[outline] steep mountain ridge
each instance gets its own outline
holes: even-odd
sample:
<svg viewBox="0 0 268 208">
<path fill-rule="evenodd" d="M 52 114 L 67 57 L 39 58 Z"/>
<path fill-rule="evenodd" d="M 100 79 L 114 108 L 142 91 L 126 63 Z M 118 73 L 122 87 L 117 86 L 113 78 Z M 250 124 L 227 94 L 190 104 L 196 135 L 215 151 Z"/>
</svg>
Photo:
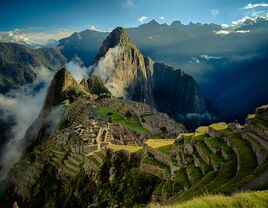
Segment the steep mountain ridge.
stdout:
<svg viewBox="0 0 268 208">
<path fill-rule="evenodd" d="M 193 78 L 180 70 L 175 70 L 174 68 L 161 63 L 155 63 L 149 58 L 145 58 L 137 47 L 130 39 L 126 30 L 122 28 L 115 28 L 105 40 L 97 56 L 91 74 L 100 76 L 105 85 L 114 96 L 147 103 L 155 107 L 162 112 L 165 112 L 172 116 L 181 113 L 204 113 L 206 110 L 205 101 L 200 92 L 197 84 Z"/>
<path fill-rule="evenodd" d="M 59 68 L 63 67 L 66 61 L 65 57 L 62 55 L 58 49 L 50 48 L 32 49 L 22 45 L 14 43 L 0 43 L 0 93 L 4 93 L 11 89 L 27 83 L 32 83 L 35 79 L 38 73 L 38 67 L 45 67 L 54 72 L 56 72 Z"/>
</svg>

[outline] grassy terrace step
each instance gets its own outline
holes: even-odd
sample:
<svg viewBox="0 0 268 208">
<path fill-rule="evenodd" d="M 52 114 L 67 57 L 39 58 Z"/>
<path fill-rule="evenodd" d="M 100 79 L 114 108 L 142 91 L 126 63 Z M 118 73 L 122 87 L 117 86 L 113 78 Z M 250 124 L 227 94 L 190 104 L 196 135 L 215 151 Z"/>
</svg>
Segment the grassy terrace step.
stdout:
<svg viewBox="0 0 268 208">
<path fill-rule="evenodd" d="M 203 174 L 208 172 L 212 170 L 212 167 L 205 162 L 200 156 L 197 151 L 194 151 L 192 155 L 192 156 L 194 159 L 195 163 L 198 163 L 199 167 L 202 171 Z"/>
<path fill-rule="evenodd" d="M 211 172 L 213 171 L 209 172 L 197 183 L 189 189 L 185 191 L 178 193 L 177 197 L 176 195 L 175 197 L 175 201 L 184 201 L 188 200 L 197 195 L 201 195 L 207 192 L 202 188 L 205 186 L 215 178 L 217 174 L 216 172 Z"/>
<path fill-rule="evenodd" d="M 235 155 L 234 151 L 228 146 L 222 138 L 206 137 L 204 141 L 213 153 L 216 154 L 219 149 L 220 151 L 223 156 L 225 160 L 227 160 L 231 158 Z"/>
<path fill-rule="evenodd" d="M 58 151 L 60 150 L 51 149 L 51 152 L 55 154 L 56 155 L 63 157 L 65 153 L 66 152 Z"/>
<path fill-rule="evenodd" d="M 232 188 L 236 188 L 236 183 L 243 179 L 247 176 L 251 174 L 257 166 L 257 161 L 256 156 L 250 145 L 247 141 L 240 138 L 236 135 L 232 134 L 230 139 L 229 137 L 229 139 L 236 152 L 239 164 L 239 169 L 235 177 L 232 179 L 227 183 L 218 189 L 217 191 L 231 192 Z"/>
<path fill-rule="evenodd" d="M 70 161 L 74 164 L 78 166 L 81 164 L 81 161 L 74 157 L 70 156 L 68 158 L 69 162 Z"/>
<path fill-rule="evenodd" d="M 183 168 L 174 172 L 175 173 L 175 177 L 174 180 L 176 184 L 181 186 L 185 189 L 189 189 L 191 187 L 191 183 L 190 182 L 185 168 Z"/>
<path fill-rule="evenodd" d="M 95 155 L 91 155 L 86 157 L 98 167 L 101 165 L 99 161 L 93 156 Z"/>
<path fill-rule="evenodd" d="M 114 122 L 118 123 L 127 128 L 130 130 L 144 134 L 149 133 L 149 130 L 145 128 L 137 122 L 136 122 L 129 120 L 124 119 L 124 117 L 115 110 L 113 108 L 104 106 L 98 106 L 100 107 L 96 107 L 93 109 L 95 113 L 96 113 L 100 116 L 108 120 L 110 120 L 113 122 Z"/>
<path fill-rule="evenodd" d="M 71 153 L 72 158 L 73 157 L 81 163 L 84 162 L 85 158 L 85 156 L 81 154 L 73 153 Z"/>
<path fill-rule="evenodd" d="M 63 165 L 64 171 L 64 172 L 68 173 L 67 174 L 71 176 L 76 176 L 74 175 L 78 174 L 78 171 L 76 171 L 71 168 L 65 164 Z"/>
<path fill-rule="evenodd" d="M 169 153 L 170 152 L 175 141 L 174 139 L 147 139 L 149 140 L 145 141 L 145 144 L 152 148 L 157 149 L 165 153 Z"/>
<path fill-rule="evenodd" d="M 161 162 L 160 161 L 150 157 L 144 157 L 141 162 L 144 163 L 146 163 L 154 166 L 158 166 L 158 167 L 166 170 L 168 174 L 169 172 L 169 174 L 171 173 L 170 166 L 167 165 Z"/>
<path fill-rule="evenodd" d="M 186 170 L 187 174 L 192 186 L 198 182 L 200 181 L 203 176 L 202 171 L 192 163 L 193 164 L 190 164 L 186 166 Z"/>
<path fill-rule="evenodd" d="M 116 151 L 125 150 L 132 153 L 132 152 L 136 152 L 142 149 L 144 147 L 139 146 L 125 145 L 120 145 L 110 144 L 106 146 L 106 148 Z"/>
<path fill-rule="evenodd" d="M 66 166 L 70 169 L 71 169 L 76 172 L 78 172 L 80 168 L 79 169 L 79 165 L 76 164 L 69 160 L 64 160 L 64 162 L 65 166 Z"/>
<path fill-rule="evenodd" d="M 226 183 L 231 180 L 231 179 L 235 177 L 236 173 L 236 161 L 228 161 L 224 163 L 217 176 L 217 177 L 205 186 L 203 189 L 209 192 L 210 192 L 216 189 L 222 185 Z"/>
<path fill-rule="evenodd" d="M 220 155 L 215 155 L 208 147 L 205 143 L 204 140 L 205 139 L 204 135 L 202 135 L 193 138 L 195 142 L 195 146 L 201 158 L 203 157 L 200 155 L 205 155 L 210 158 L 211 165 L 215 166 L 216 167 L 220 167 L 222 162 L 224 161 L 223 157 Z M 200 152 L 201 151 L 203 152 Z"/>
</svg>

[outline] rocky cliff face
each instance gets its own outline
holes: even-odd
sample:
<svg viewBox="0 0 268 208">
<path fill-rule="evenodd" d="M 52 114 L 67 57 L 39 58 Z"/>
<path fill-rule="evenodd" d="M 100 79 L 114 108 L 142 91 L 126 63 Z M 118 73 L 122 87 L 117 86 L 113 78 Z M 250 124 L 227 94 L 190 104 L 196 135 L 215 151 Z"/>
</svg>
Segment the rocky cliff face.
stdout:
<svg viewBox="0 0 268 208">
<path fill-rule="evenodd" d="M 51 82 L 50 86 L 48 89 L 46 97 L 43 108 L 44 111 L 49 111 L 52 107 L 60 104 L 65 99 L 64 95 L 65 91 L 72 85 L 75 86 L 79 85 L 77 83 L 70 73 L 66 68 L 62 68 L 61 70 L 56 73 L 52 81 Z"/>
<path fill-rule="evenodd" d="M 100 76 L 103 81 L 105 85 L 114 96 L 118 97 L 122 97 L 133 100 L 140 101 L 153 105 L 153 99 L 151 91 L 151 87 L 148 83 L 148 79 L 144 62 L 144 58 L 139 50 L 135 45 L 129 38 L 127 33 L 124 29 L 120 28 L 116 28 L 106 39 L 103 44 L 96 58 L 95 65 L 91 74 Z"/>
<path fill-rule="evenodd" d="M 170 66 L 160 63 L 154 63 L 154 61 L 149 58 L 143 56 L 140 51 L 130 39 L 126 31 L 121 28 L 116 28 L 105 40 L 96 58 L 94 67 L 91 74 L 100 76 L 108 89 L 114 96 L 144 102 L 156 107 L 158 110 L 174 115 L 181 113 L 202 113 L 206 111 L 205 102 L 194 79 L 180 70 L 176 70 Z"/>
<path fill-rule="evenodd" d="M 161 63 L 154 63 L 152 68 L 153 73 L 151 79 L 152 91 L 157 109 L 163 112 L 166 112 L 170 114 L 182 114 L 191 112 L 198 113 L 202 113 L 206 111 L 205 103 L 204 99 L 201 94 L 198 86 L 195 80 L 189 75 L 185 73 L 181 70 L 176 70 L 172 67 Z"/>
</svg>

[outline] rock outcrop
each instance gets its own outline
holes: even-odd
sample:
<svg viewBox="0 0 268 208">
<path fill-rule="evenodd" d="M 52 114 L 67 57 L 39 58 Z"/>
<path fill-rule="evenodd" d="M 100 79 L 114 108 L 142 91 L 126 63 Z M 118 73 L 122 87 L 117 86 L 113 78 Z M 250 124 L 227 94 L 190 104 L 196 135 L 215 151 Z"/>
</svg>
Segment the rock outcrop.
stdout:
<svg viewBox="0 0 268 208">
<path fill-rule="evenodd" d="M 140 51 L 130 39 L 126 31 L 122 28 L 115 28 L 105 40 L 96 58 L 94 66 L 92 70 L 92 75 L 99 75 L 105 85 L 112 94 L 117 97 L 123 97 L 127 99 L 143 102 L 155 107 L 160 111 L 168 113 L 170 115 L 175 115 L 181 113 L 202 113 L 206 111 L 205 101 L 201 94 L 198 86 L 196 82 L 193 78 L 182 71 L 161 63 L 156 63 L 148 57 L 144 57 Z"/>
</svg>

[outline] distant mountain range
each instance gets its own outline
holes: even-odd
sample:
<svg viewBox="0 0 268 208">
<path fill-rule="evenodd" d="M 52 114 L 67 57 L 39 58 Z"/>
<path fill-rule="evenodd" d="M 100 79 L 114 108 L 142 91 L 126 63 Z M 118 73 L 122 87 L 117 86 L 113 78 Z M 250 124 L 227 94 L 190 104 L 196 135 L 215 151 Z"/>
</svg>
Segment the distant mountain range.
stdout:
<svg viewBox="0 0 268 208">
<path fill-rule="evenodd" d="M 63 67 L 66 61 L 65 57 L 61 54 L 60 50 L 55 48 L 46 48 L 34 49 L 15 43 L 0 43 L 0 93 L 4 93 L 11 89 L 19 86 L 25 84 L 30 83 L 34 81 L 38 72 L 40 66 L 46 67 L 50 70 L 55 72 L 61 67 Z"/>
<path fill-rule="evenodd" d="M 254 111 L 255 107 L 268 102 L 268 97 L 266 94 L 268 87 L 266 83 L 268 80 L 267 62 L 268 54 L 268 21 L 262 17 L 255 20 L 248 19 L 235 25 L 227 26 L 222 26 L 214 24 L 208 24 L 192 23 L 185 25 L 178 21 L 173 22 L 171 25 L 164 24 L 160 24 L 153 20 L 136 28 L 131 28 L 127 29 L 129 35 L 134 42 L 145 56 L 149 56 L 156 61 L 163 62 L 182 69 L 193 76 L 199 84 L 204 94 L 207 98 L 215 103 L 224 119 L 229 120 L 238 119 L 242 120 L 248 112 Z M 68 38 L 63 39 L 58 42 L 62 52 L 67 59 L 71 60 L 75 57 L 79 57 L 86 65 L 90 65 L 93 61 L 102 42 L 109 33 L 86 30 L 79 33 L 75 33 Z"/>
<path fill-rule="evenodd" d="M 173 22 L 171 25 L 164 24 L 160 24 L 153 20 L 136 28 L 128 28 L 127 30 L 130 37 L 144 55 L 149 57 L 158 62 L 163 62 L 180 69 L 193 76 L 197 81 L 205 97 L 216 105 L 223 119 L 230 121 L 236 119 L 242 120 L 248 112 L 254 111 L 255 107 L 268 102 L 267 92 L 268 88 L 267 82 L 268 80 L 267 64 L 268 52 L 268 21 L 262 17 L 255 20 L 248 19 L 230 26 L 224 25 L 192 23 L 185 25 L 178 21 Z M 46 51 L 48 57 L 54 56 L 54 63 L 58 62 L 63 63 L 63 55 L 67 61 L 79 58 L 86 67 L 93 64 L 104 39 L 110 34 L 107 32 L 101 32 L 90 30 L 86 30 L 81 32 L 77 32 L 66 38 L 60 40 L 56 49 L 46 49 L 30 50 L 40 54 L 40 51 Z M 1 70 L 1 91 L 3 92 L 15 83 L 13 79 L 19 74 L 20 78 L 15 80 L 19 83 L 31 82 L 34 75 L 28 76 L 27 73 L 28 68 L 24 65 L 18 64 L 26 71 L 24 79 L 21 73 L 14 72 L 10 74 L 5 73 L 10 70 Z M 43 65 L 49 65 L 49 61 Z M 57 53 L 57 57 L 53 55 Z"/>
</svg>

